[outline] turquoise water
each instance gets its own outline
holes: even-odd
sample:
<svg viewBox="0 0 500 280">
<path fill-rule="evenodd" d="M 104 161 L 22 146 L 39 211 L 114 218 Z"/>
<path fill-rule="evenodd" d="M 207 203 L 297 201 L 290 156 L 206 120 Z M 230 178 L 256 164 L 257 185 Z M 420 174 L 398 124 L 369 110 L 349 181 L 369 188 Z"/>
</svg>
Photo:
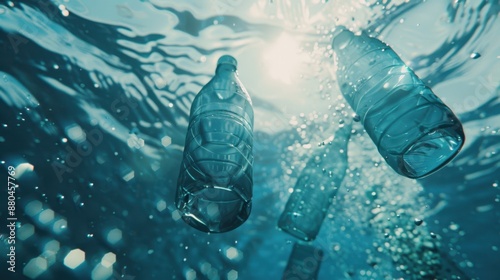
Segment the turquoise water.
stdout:
<svg viewBox="0 0 500 280">
<path fill-rule="evenodd" d="M 325 251 L 318 279 L 419 279 L 422 271 L 433 273 L 441 280 L 460 274 L 462 278 L 497 279 L 500 256 L 500 124 L 500 4 L 496 1 L 244 1 L 240 0 L 192 1 L 0 1 L 0 159 L 6 182 L 10 165 L 16 168 L 16 272 L 7 271 L 9 229 L 2 225 L 1 279 L 279 279 L 283 273 L 295 239 L 276 228 L 278 218 L 301 170 L 314 152 L 331 139 L 331 132 L 353 117 L 338 89 L 330 44 L 334 26 L 343 25 L 354 30 L 362 29 L 388 43 L 430 88 L 457 114 L 464 126 L 467 141 L 461 153 L 446 168 L 419 181 L 399 177 L 385 163 L 358 122 L 348 149 L 349 165 L 344 182 L 313 245 Z M 251 94 L 255 110 L 254 169 L 254 193 L 252 214 L 244 225 L 228 233 L 206 235 L 184 224 L 174 206 L 175 185 L 181 161 L 190 105 L 196 93 L 211 78 L 217 59 L 225 53 L 238 58 L 240 78 Z M 0 219 L 7 225 L 7 181 L 1 193 Z"/>
</svg>

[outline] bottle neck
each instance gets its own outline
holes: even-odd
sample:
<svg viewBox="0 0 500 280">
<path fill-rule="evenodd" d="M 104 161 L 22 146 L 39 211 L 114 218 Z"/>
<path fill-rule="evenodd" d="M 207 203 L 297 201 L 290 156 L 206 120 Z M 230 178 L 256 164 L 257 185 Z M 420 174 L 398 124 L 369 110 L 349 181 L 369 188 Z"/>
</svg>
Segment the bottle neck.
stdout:
<svg viewBox="0 0 500 280">
<path fill-rule="evenodd" d="M 226 64 L 221 64 L 217 66 L 216 70 L 216 74 L 220 75 L 235 74 L 236 74 L 236 67 L 232 66 L 234 65 Z"/>
</svg>

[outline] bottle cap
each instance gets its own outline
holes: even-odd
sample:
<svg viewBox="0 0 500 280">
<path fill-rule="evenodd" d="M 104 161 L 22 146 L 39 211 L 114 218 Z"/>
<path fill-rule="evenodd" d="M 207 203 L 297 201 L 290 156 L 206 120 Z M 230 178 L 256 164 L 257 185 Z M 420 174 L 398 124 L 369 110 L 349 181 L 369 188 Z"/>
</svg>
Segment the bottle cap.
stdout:
<svg viewBox="0 0 500 280">
<path fill-rule="evenodd" d="M 355 36 L 353 32 L 349 31 L 348 29 L 343 26 L 338 26 L 334 32 L 334 37 L 332 42 L 332 46 L 334 49 L 341 50 L 345 48 L 349 43 L 352 39 Z"/>
<path fill-rule="evenodd" d="M 218 59 L 217 66 L 218 66 L 222 64 L 228 64 L 234 66 L 236 69 L 237 67 L 237 60 L 233 57 L 229 55 L 223 55 Z"/>
</svg>

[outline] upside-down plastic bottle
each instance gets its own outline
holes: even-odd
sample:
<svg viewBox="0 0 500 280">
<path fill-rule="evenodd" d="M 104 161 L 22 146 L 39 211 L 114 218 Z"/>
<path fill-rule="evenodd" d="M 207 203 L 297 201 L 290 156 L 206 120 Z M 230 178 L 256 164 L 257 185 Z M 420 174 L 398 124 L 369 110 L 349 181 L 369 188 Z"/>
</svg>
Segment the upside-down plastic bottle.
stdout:
<svg viewBox="0 0 500 280">
<path fill-rule="evenodd" d="M 316 280 L 324 254 L 322 250 L 318 248 L 305 244 L 294 243 L 294 245 L 282 278 L 284 280 Z"/>
<path fill-rule="evenodd" d="M 360 118 L 367 132 L 388 164 L 398 173 L 410 178 L 420 178 L 440 169 L 456 156 L 463 145 L 465 138 L 461 123 L 455 115 L 415 74 L 388 45 L 375 38 L 370 37 L 364 33 L 357 35 L 341 26 L 331 45 L 336 53 L 338 67 L 337 74 L 338 82 L 342 93 L 350 105 Z"/>
<path fill-rule="evenodd" d="M 253 178 L 253 124 L 254 118 L 252 104 L 249 94 L 240 81 L 237 74 L 237 62 L 232 56 L 224 55 L 218 61 L 215 76 L 201 90 L 195 98 L 191 106 L 189 124 L 185 144 L 183 160 L 178 179 L 176 199 L 176 205 L 182 215 L 183 220 L 193 227 L 205 232 L 223 232 L 231 230 L 242 224 L 250 216 L 252 198 Z"/>
<path fill-rule="evenodd" d="M 318 233 L 329 208 L 344 178 L 347 167 L 347 148 L 351 133 L 352 123 L 349 122 L 336 131 L 334 138 L 331 142 L 320 148 L 315 152 L 302 171 L 288 200 L 278 222 L 279 228 L 292 235 L 305 241 L 314 240 Z"/>
</svg>

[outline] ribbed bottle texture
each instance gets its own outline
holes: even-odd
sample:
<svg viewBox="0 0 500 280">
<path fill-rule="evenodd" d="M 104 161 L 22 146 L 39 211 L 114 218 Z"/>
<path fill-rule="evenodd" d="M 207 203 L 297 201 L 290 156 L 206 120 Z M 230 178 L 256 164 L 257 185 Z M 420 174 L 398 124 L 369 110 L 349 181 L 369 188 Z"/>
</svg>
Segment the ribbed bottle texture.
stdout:
<svg viewBox="0 0 500 280">
<path fill-rule="evenodd" d="M 253 178 L 253 122 L 254 118 L 251 98 L 237 76 L 237 62 L 233 57 L 225 55 L 219 58 L 215 76 L 202 89 L 195 98 L 191 107 L 189 124 L 185 144 L 183 160 L 178 179 L 176 199 L 176 205 L 182 214 L 183 220 L 193 227 L 205 232 L 223 232 L 231 230 L 242 224 L 250 216 L 252 198 Z"/>
<path fill-rule="evenodd" d="M 337 75 L 339 86 L 346 100 L 358 115 L 366 131 L 377 146 L 380 153 L 394 170 L 400 174 L 410 178 L 420 178 L 440 169 L 456 156 L 463 145 L 465 138 L 461 123 L 455 115 L 415 74 L 388 45 L 375 38 L 370 37 L 364 33 L 357 35 L 343 28 L 333 40 L 332 45 L 337 57 L 338 68 Z"/>
<path fill-rule="evenodd" d="M 318 150 L 307 163 L 300 175 L 281 215 L 278 224 L 279 228 L 292 235 L 305 241 L 315 240 L 325 217 L 334 197 L 344 178 L 347 167 L 347 148 L 351 133 L 351 123 L 347 123 L 344 127 L 339 128 L 336 132 L 333 140 Z"/>
<path fill-rule="evenodd" d="M 322 250 L 318 248 L 309 245 L 303 244 L 295 243 L 291 253 L 282 279 L 285 280 L 316 280 L 324 254 Z"/>
</svg>

